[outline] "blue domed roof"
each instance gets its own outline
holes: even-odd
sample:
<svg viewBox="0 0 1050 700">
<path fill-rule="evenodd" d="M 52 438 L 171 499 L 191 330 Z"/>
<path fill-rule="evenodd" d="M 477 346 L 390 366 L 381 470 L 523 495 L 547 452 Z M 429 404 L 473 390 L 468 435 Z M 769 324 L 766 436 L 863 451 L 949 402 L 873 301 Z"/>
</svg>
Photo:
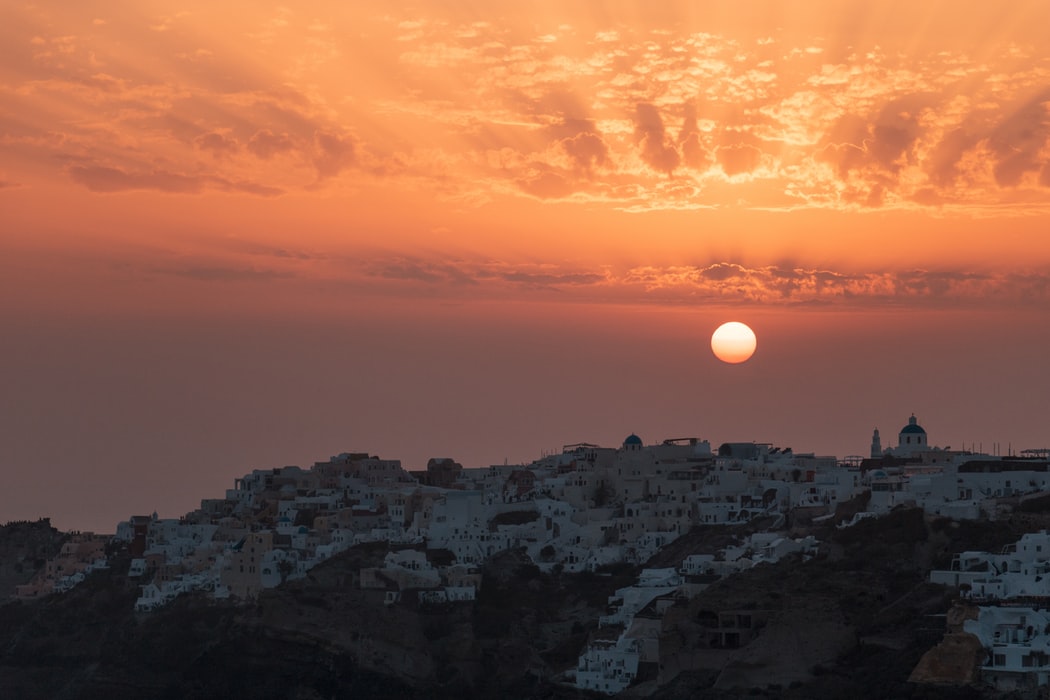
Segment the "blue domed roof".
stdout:
<svg viewBox="0 0 1050 700">
<path fill-rule="evenodd" d="M 909 423 L 901 429 L 900 434 L 925 434 L 926 432 L 922 427 L 917 424 L 917 420 L 914 414 L 909 418 Z"/>
<path fill-rule="evenodd" d="M 641 446 L 643 442 L 640 437 L 633 433 L 624 440 L 624 446 L 632 445 L 636 445 Z"/>
</svg>

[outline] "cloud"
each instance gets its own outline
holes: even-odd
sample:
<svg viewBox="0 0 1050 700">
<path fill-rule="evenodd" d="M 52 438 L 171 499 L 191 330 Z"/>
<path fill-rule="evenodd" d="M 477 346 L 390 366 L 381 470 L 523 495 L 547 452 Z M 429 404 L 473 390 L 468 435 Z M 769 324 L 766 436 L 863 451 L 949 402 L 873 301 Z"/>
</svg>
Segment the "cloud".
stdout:
<svg viewBox="0 0 1050 700">
<path fill-rule="evenodd" d="M 248 253 L 250 255 L 300 261 L 325 260 L 328 256 L 303 250 L 294 250 L 284 247 L 278 247 L 262 244 L 254 241 L 235 239 L 226 239 L 219 247 L 224 249 Z M 214 239 L 208 238 L 209 243 L 214 243 Z"/>
<path fill-rule="evenodd" d="M 973 150 L 979 143 L 980 137 L 968 129 L 961 126 L 947 131 L 932 150 L 926 164 L 926 169 L 932 184 L 937 186 L 944 187 L 953 185 L 963 173 L 961 166 L 966 153 Z"/>
<path fill-rule="evenodd" d="M 964 269 L 944 270 L 884 270 L 852 272 L 771 265 L 752 268 L 735 263 L 721 262 L 705 266 L 640 267 L 631 269 L 613 281 L 612 286 L 624 285 L 642 288 L 645 298 L 666 303 L 683 303 L 704 300 L 728 303 L 758 303 L 770 305 L 818 304 L 834 307 L 879 306 L 906 304 L 913 307 L 927 306 L 933 308 L 998 305 L 1006 306 L 1044 304 L 1050 301 L 1050 274 L 1042 272 L 1018 271 L 1003 273 L 978 272 Z"/>
<path fill-rule="evenodd" d="M 317 131 L 314 135 L 314 148 L 313 163 L 320 178 L 328 178 L 337 175 L 345 169 L 355 164 L 355 146 L 352 138 L 335 133 L 324 131 Z"/>
<path fill-rule="evenodd" d="M 1016 187 L 1028 172 L 1037 172 L 1049 161 L 1050 143 L 1050 87 L 1041 91 L 1023 104 L 1015 111 L 1004 118 L 988 136 L 988 145 L 996 159 L 994 173 L 997 184 L 1006 187 Z"/>
<path fill-rule="evenodd" d="M 571 161 L 574 169 L 588 174 L 596 168 L 607 164 L 609 153 L 608 147 L 601 134 L 590 119 L 565 119 L 562 123 L 549 129 L 557 138 L 557 142 Z"/>
<path fill-rule="evenodd" d="M 271 197 L 278 196 L 284 193 L 283 189 L 249 181 L 239 180 L 234 181 L 217 178 L 208 178 L 207 180 L 215 189 L 232 192 L 250 194 L 266 197 Z"/>
<path fill-rule="evenodd" d="M 863 147 L 850 143 L 837 144 L 833 143 L 825 146 L 815 154 L 815 160 L 833 165 L 838 176 L 844 179 L 848 177 L 850 171 L 858 169 L 864 165 L 867 159 L 867 152 Z"/>
<path fill-rule="evenodd" d="M 116 168 L 97 166 L 71 166 L 68 170 L 70 177 L 76 182 L 95 192 L 114 192 L 132 190 L 156 190 L 165 192 L 188 193 L 197 193 L 203 189 L 204 181 L 198 177 L 190 177 L 162 171 L 132 174 Z"/>
<path fill-rule="evenodd" d="M 935 270 L 917 269 L 848 271 L 783 264 L 752 267 L 733 261 L 717 261 L 704 265 L 638 266 L 616 271 L 607 266 L 594 268 L 546 263 L 519 263 L 491 260 L 463 260 L 398 257 L 370 261 L 361 268 L 368 279 L 424 285 L 440 296 L 494 298 L 556 292 L 561 300 L 591 303 L 631 304 L 648 303 L 673 305 L 703 303 L 768 305 L 772 307 L 801 305 L 842 309 L 907 305 L 914 308 L 1007 307 L 1050 304 L 1050 273 L 1028 270 L 993 273 L 960 268 Z"/>
<path fill-rule="evenodd" d="M 155 268 L 155 272 L 196 280 L 210 282 L 219 282 L 262 281 L 284 279 L 295 277 L 291 272 L 278 270 L 200 263 L 195 263 L 177 266 Z"/>
<path fill-rule="evenodd" d="M 870 136 L 866 140 L 866 151 L 877 164 L 885 170 L 896 173 L 913 157 L 912 150 L 922 131 L 918 115 L 924 110 L 933 107 L 937 101 L 932 95 L 917 93 L 891 100 L 882 106 L 870 130 Z"/>
<path fill-rule="evenodd" d="M 281 194 L 281 189 L 243 180 L 229 180 L 213 176 L 185 175 L 159 170 L 154 170 L 147 172 L 129 172 L 116 168 L 95 165 L 85 166 L 76 165 L 68 168 L 68 173 L 72 180 L 94 192 L 107 193 L 140 190 L 151 190 L 171 193 L 190 194 L 199 193 L 206 189 L 243 193 L 269 197 Z"/>
<path fill-rule="evenodd" d="M 732 263 L 717 263 L 697 270 L 698 275 L 706 279 L 714 281 L 723 281 L 733 278 L 746 276 L 747 272 L 746 268 L 740 265 Z"/>
<path fill-rule="evenodd" d="M 608 18 L 575 25 L 540 17 L 521 35 L 505 24 L 383 13 L 318 20 L 279 11 L 259 34 L 244 33 L 216 39 L 212 11 L 202 6 L 191 14 L 135 18 L 84 28 L 25 6 L 15 16 L 22 41 L 9 47 L 10 76 L 0 88 L 0 99 L 19 106 L 16 129 L 0 128 L 5 147 L 17 139 L 20 158 L 36 164 L 81 157 L 69 177 L 98 192 L 143 189 L 169 192 L 240 191 L 261 194 L 316 188 L 338 179 L 383 177 L 433 188 L 461 202 L 483 202 L 508 194 L 606 204 L 626 211 L 687 208 L 717 188 L 718 202 L 735 207 L 922 208 L 956 211 L 1050 208 L 1050 64 L 1042 44 L 976 49 L 926 36 L 907 50 L 835 46 L 835 37 L 760 31 L 749 38 L 720 34 L 718 26 L 669 28 L 621 25 Z M 397 84 L 357 83 L 352 91 L 330 71 L 310 70 L 337 55 L 350 66 L 363 54 Z M 148 54 L 161 41 L 154 66 L 132 66 L 119 50 L 118 29 L 135 25 L 141 30 L 135 47 Z M 62 136 L 63 142 L 22 136 L 29 129 Z M 352 36 L 369 37 L 364 53 L 349 45 Z M 1040 13 L 1018 9 L 1018 25 Z M 450 72 L 451 80 L 434 80 L 434 69 Z"/>
<path fill-rule="evenodd" d="M 495 276 L 500 279 L 536 289 L 553 289 L 562 287 L 587 286 L 598 284 L 607 280 L 606 275 L 597 273 L 577 272 L 536 272 L 528 270 L 503 271 Z"/>
<path fill-rule="evenodd" d="M 367 268 L 366 272 L 370 275 L 393 280 L 420 282 L 430 284 L 456 284 L 477 285 L 477 280 L 470 272 L 454 262 L 435 262 L 404 258 L 400 258 L 395 260 L 379 263 Z"/>
<path fill-rule="evenodd" d="M 248 150 L 260 158 L 268 159 L 278 154 L 290 151 L 295 147 L 293 141 L 287 133 L 276 134 L 268 129 L 261 129 L 253 134 L 247 144 Z"/>
<path fill-rule="evenodd" d="M 568 197 L 576 190 L 575 183 L 567 178 L 564 174 L 551 167 L 541 163 L 533 163 L 528 172 L 517 180 L 517 184 L 522 191 L 541 199 L 557 199 Z"/>
<path fill-rule="evenodd" d="M 603 271 L 565 269 L 550 264 L 514 264 L 497 261 L 441 260 L 437 261 L 403 257 L 385 261 L 377 261 L 365 267 L 367 275 L 386 279 L 422 283 L 435 286 L 451 285 L 476 287 L 482 285 L 489 287 L 507 286 L 535 290 L 553 290 L 575 287 L 586 287 L 602 283 L 607 279 L 607 273 Z"/>
<path fill-rule="evenodd" d="M 678 152 L 668 140 L 662 119 L 655 105 L 640 102 L 636 106 L 635 123 L 636 137 L 640 145 L 642 159 L 653 168 L 670 175 L 679 164 L 680 160 Z"/>
<path fill-rule="evenodd" d="M 685 165 L 696 170 L 701 170 L 706 168 L 712 159 L 710 152 L 704 145 L 703 138 L 698 126 L 696 107 L 691 103 L 685 105 L 683 124 L 679 137 L 679 147 L 681 151 L 682 160 Z"/>
<path fill-rule="evenodd" d="M 218 158 L 235 153 L 240 150 L 240 146 L 236 140 L 218 132 L 210 132 L 195 138 L 194 145 L 199 149 L 211 152 L 214 158 Z"/>
</svg>

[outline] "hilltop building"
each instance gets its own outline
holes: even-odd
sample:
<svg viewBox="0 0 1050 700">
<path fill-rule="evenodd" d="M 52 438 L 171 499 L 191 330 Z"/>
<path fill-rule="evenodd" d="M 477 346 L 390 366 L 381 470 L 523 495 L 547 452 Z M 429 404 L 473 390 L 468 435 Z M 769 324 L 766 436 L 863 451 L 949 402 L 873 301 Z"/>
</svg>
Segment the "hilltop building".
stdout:
<svg viewBox="0 0 1050 700">
<path fill-rule="evenodd" d="M 897 447 L 882 450 L 880 433 L 877 428 L 873 431 L 870 456 L 873 461 L 888 456 L 899 458 L 908 458 L 918 456 L 929 449 L 927 431 L 918 423 L 916 417 L 913 413 L 909 418 L 907 424 L 903 426 L 899 432 Z"/>
<path fill-rule="evenodd" d="M 901 430 L 898 437 L 898 443 L 897 452 L 903 455 L 921 451 L 927 449 L 927 434 L 924 428 L 918 425 L 916 417 L 913 413 L 909 419 L 907 424 Z"/>
</svg>

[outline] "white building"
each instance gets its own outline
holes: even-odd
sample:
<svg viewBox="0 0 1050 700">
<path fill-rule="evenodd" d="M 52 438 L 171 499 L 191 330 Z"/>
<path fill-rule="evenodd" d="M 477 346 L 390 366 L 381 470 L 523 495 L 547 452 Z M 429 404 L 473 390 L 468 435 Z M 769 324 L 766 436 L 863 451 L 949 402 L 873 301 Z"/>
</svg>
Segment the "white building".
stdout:
<svg viewBox="0 0 1050 700">
<path fill-rule="evenodd" d="M 613 610 L 610 614 L 599 617 L 600 626 L 621 625 L 628 626 L 635 614 L 657 597 L 675 591 L 683 582 L 680 574 L 673 568 L 663 568 L 659 569 L 643 569 L 636 584 L 618 589 L 613 596 L 609 597 L 609 607 Z"/>
<path fill-rule="evenodd" d="M 1004 691 L 1050 685 L 1050 612 L 1025 607 L 981 607 L 977 620 L 965 620 L 964 631 L 977 636 L 988 655 L 980 668 L 982 680 Z"/>
<path fill-rule="evenodd" d="M 930 572 L 930 581 L 963 589 L 963 596 L 981 600 L 1006 600 L 1019 598 L 1050 597 L 1050 534 L 1046 530 L 1036 533 L 1026 533 L 1015 544 L 1006 546 L 999 554 L 983 552 L 964 552 L 954 557 L 950 569 Z"/>
<path fill-rule="evenodd" d="M 576 670 L 576 687 L 583 689 L 592 690 L 612 695 L 620 692 L 628 687 L 637 675 L 640 657 L 639 640 L 627 637 L 624 632 L 615 640 L 601 640 L 593 642 L 579 659 Z"/>
</svg>

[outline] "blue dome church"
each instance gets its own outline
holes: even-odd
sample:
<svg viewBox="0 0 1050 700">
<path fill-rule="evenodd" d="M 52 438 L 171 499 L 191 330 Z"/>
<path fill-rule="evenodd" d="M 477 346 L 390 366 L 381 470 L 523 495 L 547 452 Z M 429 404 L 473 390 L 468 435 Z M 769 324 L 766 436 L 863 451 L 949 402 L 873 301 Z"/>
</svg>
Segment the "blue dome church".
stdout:
<svg viewBox="0 0 1050 700">
<path fill-rule="evenodd" d="M 916 417 L 912 414 L 907 424 L 901 429 L 898 439 L 898 452 L 907 453 L 927 449 L 927 434 L 924 428 L 918 425 Z"/>
</svg>

